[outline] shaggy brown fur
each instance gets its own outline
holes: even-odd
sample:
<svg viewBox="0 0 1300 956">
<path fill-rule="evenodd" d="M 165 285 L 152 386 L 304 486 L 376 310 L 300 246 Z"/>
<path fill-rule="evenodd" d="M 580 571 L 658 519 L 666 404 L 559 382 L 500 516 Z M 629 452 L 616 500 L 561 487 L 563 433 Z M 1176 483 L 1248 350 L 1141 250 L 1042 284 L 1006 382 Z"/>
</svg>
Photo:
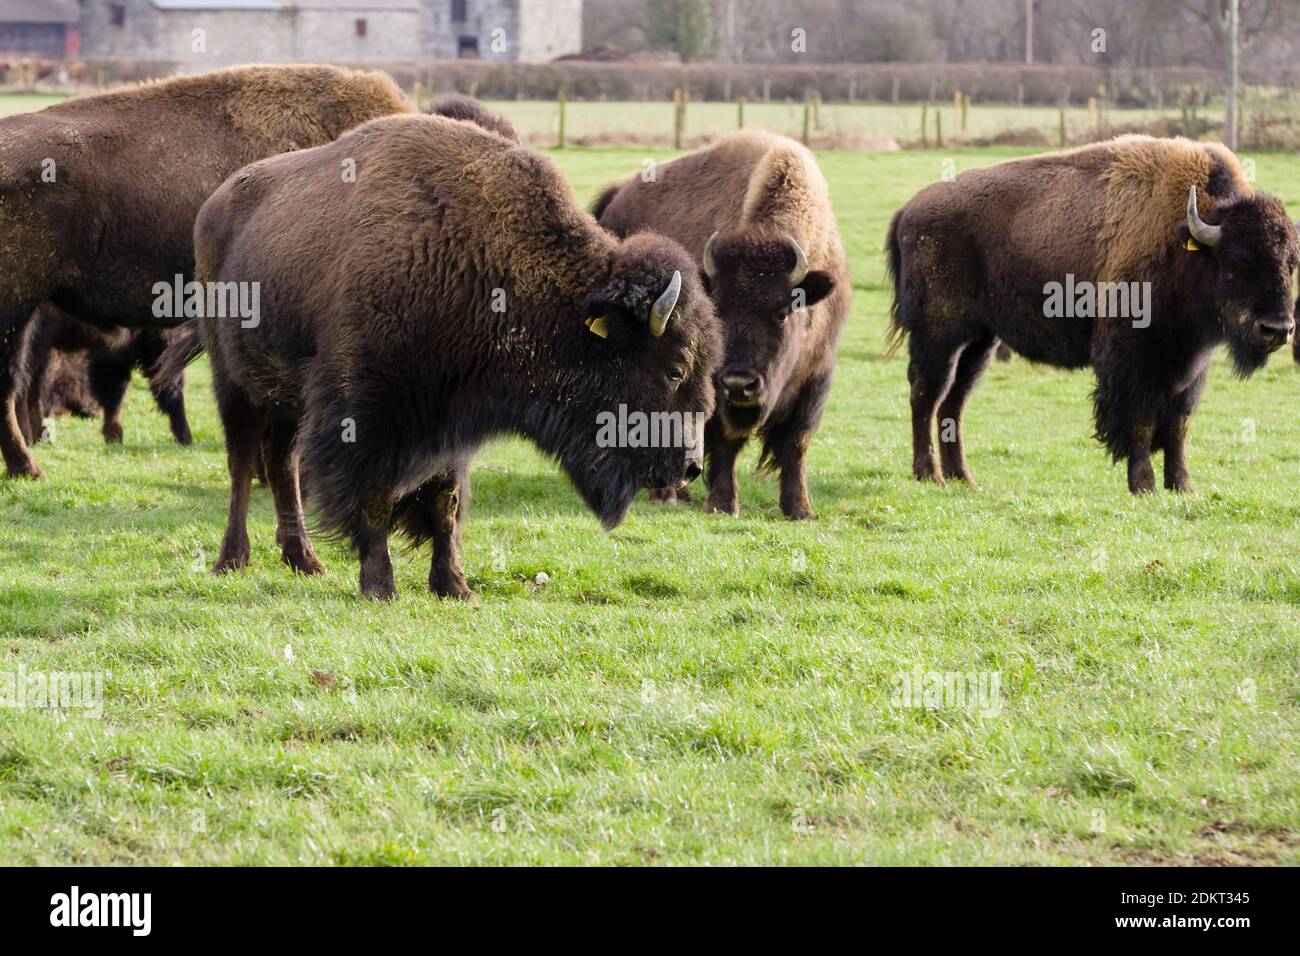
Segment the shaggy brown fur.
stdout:
<svg viewBox="0 0 1300 956">
<path fill-rule="evenodd" d="M 150 388 L 159 410 L 167 415 L 175 441 L 186 446 L 193 441 L 184 408 L 184 369 L 179 369 L 169 376 L 158 375 L 155 368 L 173 330 L 114 328 L 106 331 L 87 325 L 48 305 L 38 308 L 31 332 L 27 361 L 28 381 L 25 392 L 19 394 L 17 403 L 26 439 L 30 445 L 40 440 L 45 419 L 68 411 L 84 416 L 103 414 L 102 434 L 108 443 L 122 442 L 124 436 L 120 411 L 134 368 L 149 377 Z M 85 380 L 74 381 L 78 374 Z"/>
<path fill-rule="evenodd" d="M 449 95 L 439 100 L 429 112 L 443 117 L 471 122 L 508 140 L 516 143 L 520 141 L 518 133 L 514 126 L 503 117 L 488 110 L 477 100 L 469 96 L 457 95 Z"/>
<path fill-rule="evenodd" d="M 828 395 L 840 333 L 850 307 L 851 286 L 846 259 L 830 203 L 826 182 L 811 152 L 793 140 L 767 132 L 743 131 L 725 136 L 706 149 L 654 168 L 652 178 L 641 173 L 605 190 L 593 209 L 603 226 L 623 237 L 648 228 L 676 238 L 701 262 L 709 237 L 720 232 L 714 255 L 718 272 L 707 282 L 727 331 L 726 360 L 720 374 L 721 402 L 707 432 L 709 511 L 739 513 L 735 465 L 738 454 L 755 431 L 763 442 L 762 465 L 781 470 L 781 511 L 790 518 L 812 518 L 806 478 L 806 453 Z M 810 272 L 797 287 L 790 281 L 795 256 L 788 239 L 794 238 L 807 255 Z M 659 492 L 659 500 L 672 500 L 672 492 Z"/>
<path fill-rule="evenodd" d="M 236 320 L 205 317 L 201 322 L 226 436 L 232 480 L 230 520 L 215 571 L 244 567 L 249 557 L 246 518 L 250 480 L 260 445 L 275 501 L 284 562 L 308 574 L 322 570 L 305 533 L 298 487 L 299 456 L 324 530 L 350 538 L 360 553 L 362 593 L 384 599 L 395 594 L 386 538 L 394 526 L 434 545 L 429 587 L 441 596 L 472 597 L 459 564 L 459 529 L 466 505 L 468 462 L 481 443 L 502 432 L 521 432 L 558 461 L 607 527 L 621 521 L 639 486 L 677 483 L 698 473 L 699 438 L 688 434 L 687 447 L 602 447 L 597 443 L 599 416 L 625 405 L 631 410 L 709 414 L 721 344 L 720 326 L 684 249 L 661 236 L 645 235 L 617 243 L 576 204 L 571 188 L 549 160 L 470 124 L 432 116 L 379 119 L 328 145 L 259 162 L 236 174 L 205 204 L 195 226 L 198 273 L 202 280 L 259 282 L 263 309 L 260 325 L 246 329 Z M 667 327 L 656 337 L 648 327 L 650 311 L 676 273 L 681 273 L 681 293 Z M 342 157 L 354 157 L 361 172 L 356 183 L 342 183 L 336 173 Z M 163 365 L 189 354 L 193 343 L 178 343 Z"/>
<path fill-rule="evenodd" d="M 998 339 L 1031 360 L 1071 368 L 1093 365 L 1098 382 L 1094 397 L 1097 434 L 1117 460 L 1127 458 L 1131 491 L 1140 492 L 1154 488 L 1151 452 L 1165 451 L 1165 486 L 1179 491 L 1189 487 L 1185 453 L 1187 425 L 1203 387 L 1210 352 L 1226 340 L 1237 371 L 1249 375 L 1291 333 L 1290 274 L 1299 254 L 1294 230 L 1277 199 L 1253 192 L 1233 154 L 1219 145 L 1129 135 L 1107 143 L 972 170 L 921 191 L 895 215 L 888 236 L 889 265 L 896 287 L 890 350 L 909 335 L 915 476 L 924 480 L 970 479 L 961 436 L 962 410 Z M 1075 283 L 1150 283 L 1150 325 L 1136 324 L 1133 316 L 1046 318 L 1047 283 L 1066 283 L 1069 275 Z M 1201 219 L 1223 227 L 1222 240 L 1212 248 L 1188 249 L 1187 193 L 1195 185 Z M 931 439 L 937 413 L 943 440 L 936 460 Z"/>
<path fill-rule="evenodd" d="M 411 109 L 388 77 L 321 66 L 255 66 L 143 84 L 0 119 L 0 245 L 5 251 L 6 267 L 0 274 L 0 445 L 9 475 L 41 475 L 23 440 L 15 406 L 16 387 L 21 383 L 27 326 L 35 308 L 46 301 L 100 328 L 174 325 L 181 317 L 153 317 L 153 284 L 193 273 L 192 226 L 200 205 L 231 172 L 261 157 L 325 143 L 368 119 Z"/>
</svg>

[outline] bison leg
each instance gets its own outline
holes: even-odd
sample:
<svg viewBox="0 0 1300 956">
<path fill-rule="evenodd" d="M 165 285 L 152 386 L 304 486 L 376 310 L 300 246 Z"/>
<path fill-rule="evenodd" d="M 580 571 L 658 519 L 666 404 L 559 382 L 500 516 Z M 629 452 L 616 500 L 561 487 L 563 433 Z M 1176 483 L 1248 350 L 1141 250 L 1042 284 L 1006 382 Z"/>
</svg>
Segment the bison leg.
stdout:
<svg viewBox="0 0 1300 956">
<path fill-rule="evenodd" d="M 1177 395 L 1160 417 L 1156 435 L 1156 445 L 1164 449 L 1164 487 L 1170 490 L 1189 493 L 1192 489 L 1186 455 L 1186 442 L 1191 416 L 1199 402 L 1208 373 L 1203 371 L 1192 382 L 1189 387 Z"/>
<path fill-rule="evenodd" d="M 973 484 L 973 479 L 966 461 L 964 452 L 963 419 L 964 408 L 973 389 L 988 365 L 997 343 L 990 334 L 967 345 L 960 354 L 952 383 L 938 408 L 938 430 L 940 459 L 944 478 Z"/>
<path fill-rule="evenodd" d="M 464 485 L 461 475 L 449 480 L 435 482 L 433 489 L 433 537 L 432 560 L 429 582 L 429 589 L 439 596 L 475 601 L 478 597 L 469 589 L 462 570 L 461 529 L 465 508 L 462 492 Z"/>
<path fill-rule="evenodd" d="M 4 459 L 8 476 L 42 478 L 43 474 L 31 455 L 24 437 L 18 411 L 17 399 L 25 384 L 25 365 L 32 311 L 32 306 L 21 306 L 12 310 L 0 312 L 0 454 Z"/>
<path fill-rule="evenodd" d="M 396 595 L 396 591 L 391 560 L 388 547 L 388 528 L 379 529 L 368 528 L 354 539 L 361 559 L 360 574 L 360 589 L 363 596 L 374 601 L 385 601 L 393 599 Z"/>
<path fill-rule="evenodd" d="M 122 406 L 130 380 L 131 368 L 129 364 L 119 361 L 116 357 L 92 356 L 89 373 L 91 393 L 103 408 L 102 434 L 105 441 L 110 444 L 123 442 L 124 434 L 121 419 Z"/>
<path fill-rule="evenodd" d="M 1154 469 L 1151 460 L 1151 448 L 1154 435 L 1154 423 L 1145 419 L 1129 423 L 1130 448 L 1127 468 L 1129 488 L 1133 494 L 1142 494 L 1153 492 L 1155 488 Z"/>
<path fill-rule="evenodd" d="M 218 406 L 226 438 L 228 465 L 231 477 L 231 493 L 226 530 L 217 562 L 213 569 L 214 575 L 247 567 L 250 555 L 250 546 L 247 531 L 247 517 L 252 481 L 260 456 L 260 440 L 264 425 L 261 413 L 238 392 L 224 385 L 214 369 Z"/>
<path fill-rule="evenodd" d="M 42 393 L 49 366 L 58 323 L 43 314 L 43 309 L 36 313 L 29 336 L 26 364 L 26 388 L 19 401 L 20 424 L 23 428 L 24 437 L 30 446 L 44 439 L 44 416 L 42 406 Z"/>
<path fill-rule="evenodd" d="M 919 480 L 944 484 L 944 478 L 933 447 L 933 430 L 936 410 L 948 391 L 956 369 L 957 350 L 925 341 L 914 333 L 909 341 L 911 354 L 908 370 L 912 419 L 913 461 L 913 474 Z"/>
<path fill-rule="evenodd" d="M 293 423 L 285 421 L 275 421 L 263 437 L 261 448 L 268 483 L 271 489 L 277 518 L 277 542 L 281 548 L 283 562 L 297 572 L 309 575 L 321 574 L 326 570 L 314 552 L 305 526 L 298 475 L 298 462 L 292 450 L 296 429 Z"/>
<path fill-rule="evenodd" d="M 185 410 L 184 396 L 185 374 L 183 370 L 170 378 L 156 374 L 156 366 L 168 343 L 162 333 L 150 330 L 137 333 L 136 357 L 139 369 L 148 377 L 151 392 L 157 406 L 168 418 L 171 431 L 176 443 L 187 446 L 192 444 L 192 437 Z"/>
<path fill-rule="evenodd" d="M 736 460 L 749 437 L 728 435 L 712 421 L 706 429 L 708 495 L 705 512 L 728 514 L 735 516 L 739 514 L 739 502 L 736 471 Z"/>
</svg>

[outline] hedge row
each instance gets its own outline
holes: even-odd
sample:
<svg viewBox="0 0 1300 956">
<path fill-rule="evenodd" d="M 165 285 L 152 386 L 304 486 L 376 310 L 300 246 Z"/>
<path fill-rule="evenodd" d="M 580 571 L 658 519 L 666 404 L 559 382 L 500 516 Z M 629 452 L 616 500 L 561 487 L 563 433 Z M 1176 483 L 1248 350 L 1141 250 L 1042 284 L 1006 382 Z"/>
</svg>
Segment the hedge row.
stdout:
<svg viewBox="0 0 1300 956">
<path fill-rule="evenodd" d="M 1180 68 L 1153 70 L 996 64 L 851 64 L 796 66 L 752 65 L 565 62 L 534 64 L 460 60 L 423 63 L 396 63 L 380 65 L 409 92 L 418 82 L 426 93 L 458 91 L 490 99 L 557 99 L 561 94 L 573 99 L 604 100 L 667 100 L 680 87 L 696 100 L 803 100 L 816 91 L 824 101 L 920 101 L 950 98 L 956 89 L 969 94 L 974 102 L 1021 103 L 1039 105 L 1081 105 L 1096 95 L 1117 106 L 1152 106 L 1206 102 L 1222 90 L 1222 76 L 1214 71 Z M 160 61 L 88 60 L 84 75 L 88 81 L 115 83 L 171 74 L 175 65 Z"/>
</svg>

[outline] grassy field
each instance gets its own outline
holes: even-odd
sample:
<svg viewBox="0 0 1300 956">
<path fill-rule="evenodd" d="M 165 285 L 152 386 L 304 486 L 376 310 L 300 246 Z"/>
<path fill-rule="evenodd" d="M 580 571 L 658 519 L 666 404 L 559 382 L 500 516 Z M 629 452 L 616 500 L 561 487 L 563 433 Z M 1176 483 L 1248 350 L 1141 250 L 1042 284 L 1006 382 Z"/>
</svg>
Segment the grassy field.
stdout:
<svg viewBox="0 0 1300 956">
<path fill-rule="evenodd" d="M 671 144 L 673 132 L 673 105 L 665 102 L 606 103 L 593 101 L 566 104 L 566 135 L 568 142 L 595 145 L 653 142 Z M 814 145 L 821 142 L 850 147 L 879 144 L 891 138 L 904 145 L 921 141 L 922 104 L 853 104 L 825 104 L 820 109 L 821 127 L 813 130 Z M 1058 142 L 1060 113 L 1058 108 L 974 104 L 968 111 L 966 139 L 988 138 L 1009 131 L 1034 131 Z M 507 116 L 529 142 L 554 145 L 558 131 L 559 104 L 545 101 L 501 101 L 491 103 L 492 108 Z M 798 138 L 802 133 L 804 108 L 802 103 L 750 102 L 745 107 L 745 125 L 769 128 Z M 738 122 L 737 105 L 718 102 L 692 102 L 688 108 L 686 133 L 689 140 L 734 130 Z M 927 107 L 927 134 L 933 142 L 936 113 L 941 114 L 940 125 L 944 136 L 950 139 L 959 132 L 960 115 L 949 99 Z M 1151 123 L 1161 116 L 1178 116 L 1178 109 L 1155 110 L 1117 109 L 1107 113 L 1112 128 Z M 1086 108 L 1073 108 L 1066 111 L 1067 136 L 1084 136 L 1091 126 Z"/>
<path fill-rule="evenodd" d="M 827 416 L 810 455 L 815 523 L 782 521 L 773 480 L 757 477 L 745 456 L 740 519 L 638 504 L 626 525 L 605 535 L 555 468 L 519 441 L 494 445 L 478 460 L 464 550 L 479 607 L 442 603 L 425 593 L 426 553 L 396 556 L 399 600 L 382 607 L 358 599 L 355 558 L 320 544 L 328 575 L 305 581 L 278 565 L 269 492 L 254 495 L 252 568 L 234 577 L 208 575 L 222 533 L 227 490 L 222 441 L 202 364 L 190 385 L 196 446 L 177 448 L 138 382 L 128 399 L 125 446 L 104 448 L 95 423 L 59 420 L 53 444 L 38 449 L 48 482 L 0 482 L 0 647 L 9 672 L 107 672 L 103 716 L 0 708 L 0 863 L 1000 863 L 1300 863 L 1300 562 L 1297 558 L 1300 372 L 1283 354 L 1251 382 L 1234 381 L 1218 362 L 1190 439 L 1195 494 L 1133 497 L 1090 435 L 1089 377 L 1014 363 L 991 369 L 968 411 L 968 453 L 980 487 L 940 489 L 910 480 L 905 361 L 880 358 L 888 300 L 880 251 L 889 214 L 952 160 L 960 170 L 1010 156 L 1010 152 L 822 155 L 853 264 L 856 296 Z M 900 673 L 995 677 L 996 693 L 973 708 L 965 697 L 918 708 L 896 698 Z M 556 154 L 583 197 L 661 151 L 612 150 Z M 1257 181 L 1300 209 L 1300 159 L 1258 156 Z"/>
</svg>

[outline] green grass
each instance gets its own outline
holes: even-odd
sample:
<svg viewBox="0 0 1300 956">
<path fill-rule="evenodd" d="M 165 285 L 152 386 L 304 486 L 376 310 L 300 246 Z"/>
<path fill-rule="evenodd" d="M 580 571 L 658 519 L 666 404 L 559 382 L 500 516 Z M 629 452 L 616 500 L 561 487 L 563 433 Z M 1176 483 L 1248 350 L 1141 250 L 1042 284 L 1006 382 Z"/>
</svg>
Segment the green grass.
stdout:
<svg viewBox="0 0 1300 956">
<path fill-rule="evenodd" d="M 1217 363 L 1190 441 L 1195 495 L 1134 498 L 1090 435 L 1089 377 L 1013 363 L 992 368 L 968 412 L 968 451 L 980 487 L 941 489 L 910 480 L 904 360 L 880 360 L 888 298 L 880 252 L 888 215 L 952 159 L 960 169 L 1012 155 L 1009 151 L 823 155 L 854 269 L 856 298 L 827 415 L 810 454 L 815 523 L 782 521 L 773 480 L 756 477 L 746 455 L 739 520 L 639 503 L 625 526 L 605 535 L 557 471 L 521 442 L 497 443 L 478 459 L 465 545 L 467 570 L 482 606 L 441 603 L 423 591 L 427 554 L 397 555 L 398 601 L 379 607 L 358 598 L 355 560 L 338 547 L 320 546 L 328 576 L 298 579 L 278 564 L 268 492 L 254 495 L 252 568 L 222 579 L 206 574 L 222 533 L 227 490 L 222 441 L 202 364 L 190 387 L 196 447 L 176 448 L 138 382 L 128 400 L 125 447 L 104 448 L 94 422 L 58 421 L 55 444 L 38 449 L 47 483 L 0 483 L 0 670 L 109 672 L 104 717 L 0 709 L 0 863 L 1300 863 L 1300 569 L 1297 558 L 1300 371 L 1280 356 L 1251 382 L 1236 381 Z M 917 670 L 999 676 L 1001 712 L 893 706 L 896 675 Z M 662 151 L 624 150 L 556 154 L 583 197 Z M 1258 183 L 1300 206 L 1300 159 L 1259 156 Z"/>
<path fill-rule="evenodd" d="M 674 109 L 671 103 L 575 101 L 566 105 L 566 138 L 572 143 L 597 146 L 633 142 L 672 142 Z M 821 106 L 821 128 L 811 131 L 816 141 L 851 147 L 878 144 L 890 136 L 902 144 L 921 142 L 922 104 L 859 104 L 835 103 Z M 988 138 L 1007 131 L 1037 131 L 1056 143 L 1059 132 L 1059 108 L 973 104 L 968 111 L 966 139 Z M 550 101 L 496 101 L 488 104 L 513 122 L 526 141 L 546 145 L 554 144 L 558 131 L 558 104 Z M 768 128 L 795 137 L 802 136 L 804 104 L 750 102 L 745 107 L 745 126 Z M 736 104 L 700 101 L 689 104 L 685 135 L 691 139 L 728 132 L 737 127 L 738 116 Z M 941 114 L 941 129 L 946 141 L 959 133 L 960 115 L 949 99 L 927 107 L 927 136 L 934 142 L 936 113 Z M 1150 123 L 1161 116 L 1178 117 L 1179 109 L 1169 108 L 1164 110 L 1114 109 L 1107 113 L 1111 128 Z M 1085 135 L 1091 126 L 1086 108 L 1073 108 L 1066 110 L 1067 134 L 1072 138 Z"/>
<path fill-rule="evenodd" d="M 34 93 L 23 92 L 19 93 L 0 93 L 0 117 L 40 109 L 62 101 L 67 97 L 60 94 Z"/>
</svg>

